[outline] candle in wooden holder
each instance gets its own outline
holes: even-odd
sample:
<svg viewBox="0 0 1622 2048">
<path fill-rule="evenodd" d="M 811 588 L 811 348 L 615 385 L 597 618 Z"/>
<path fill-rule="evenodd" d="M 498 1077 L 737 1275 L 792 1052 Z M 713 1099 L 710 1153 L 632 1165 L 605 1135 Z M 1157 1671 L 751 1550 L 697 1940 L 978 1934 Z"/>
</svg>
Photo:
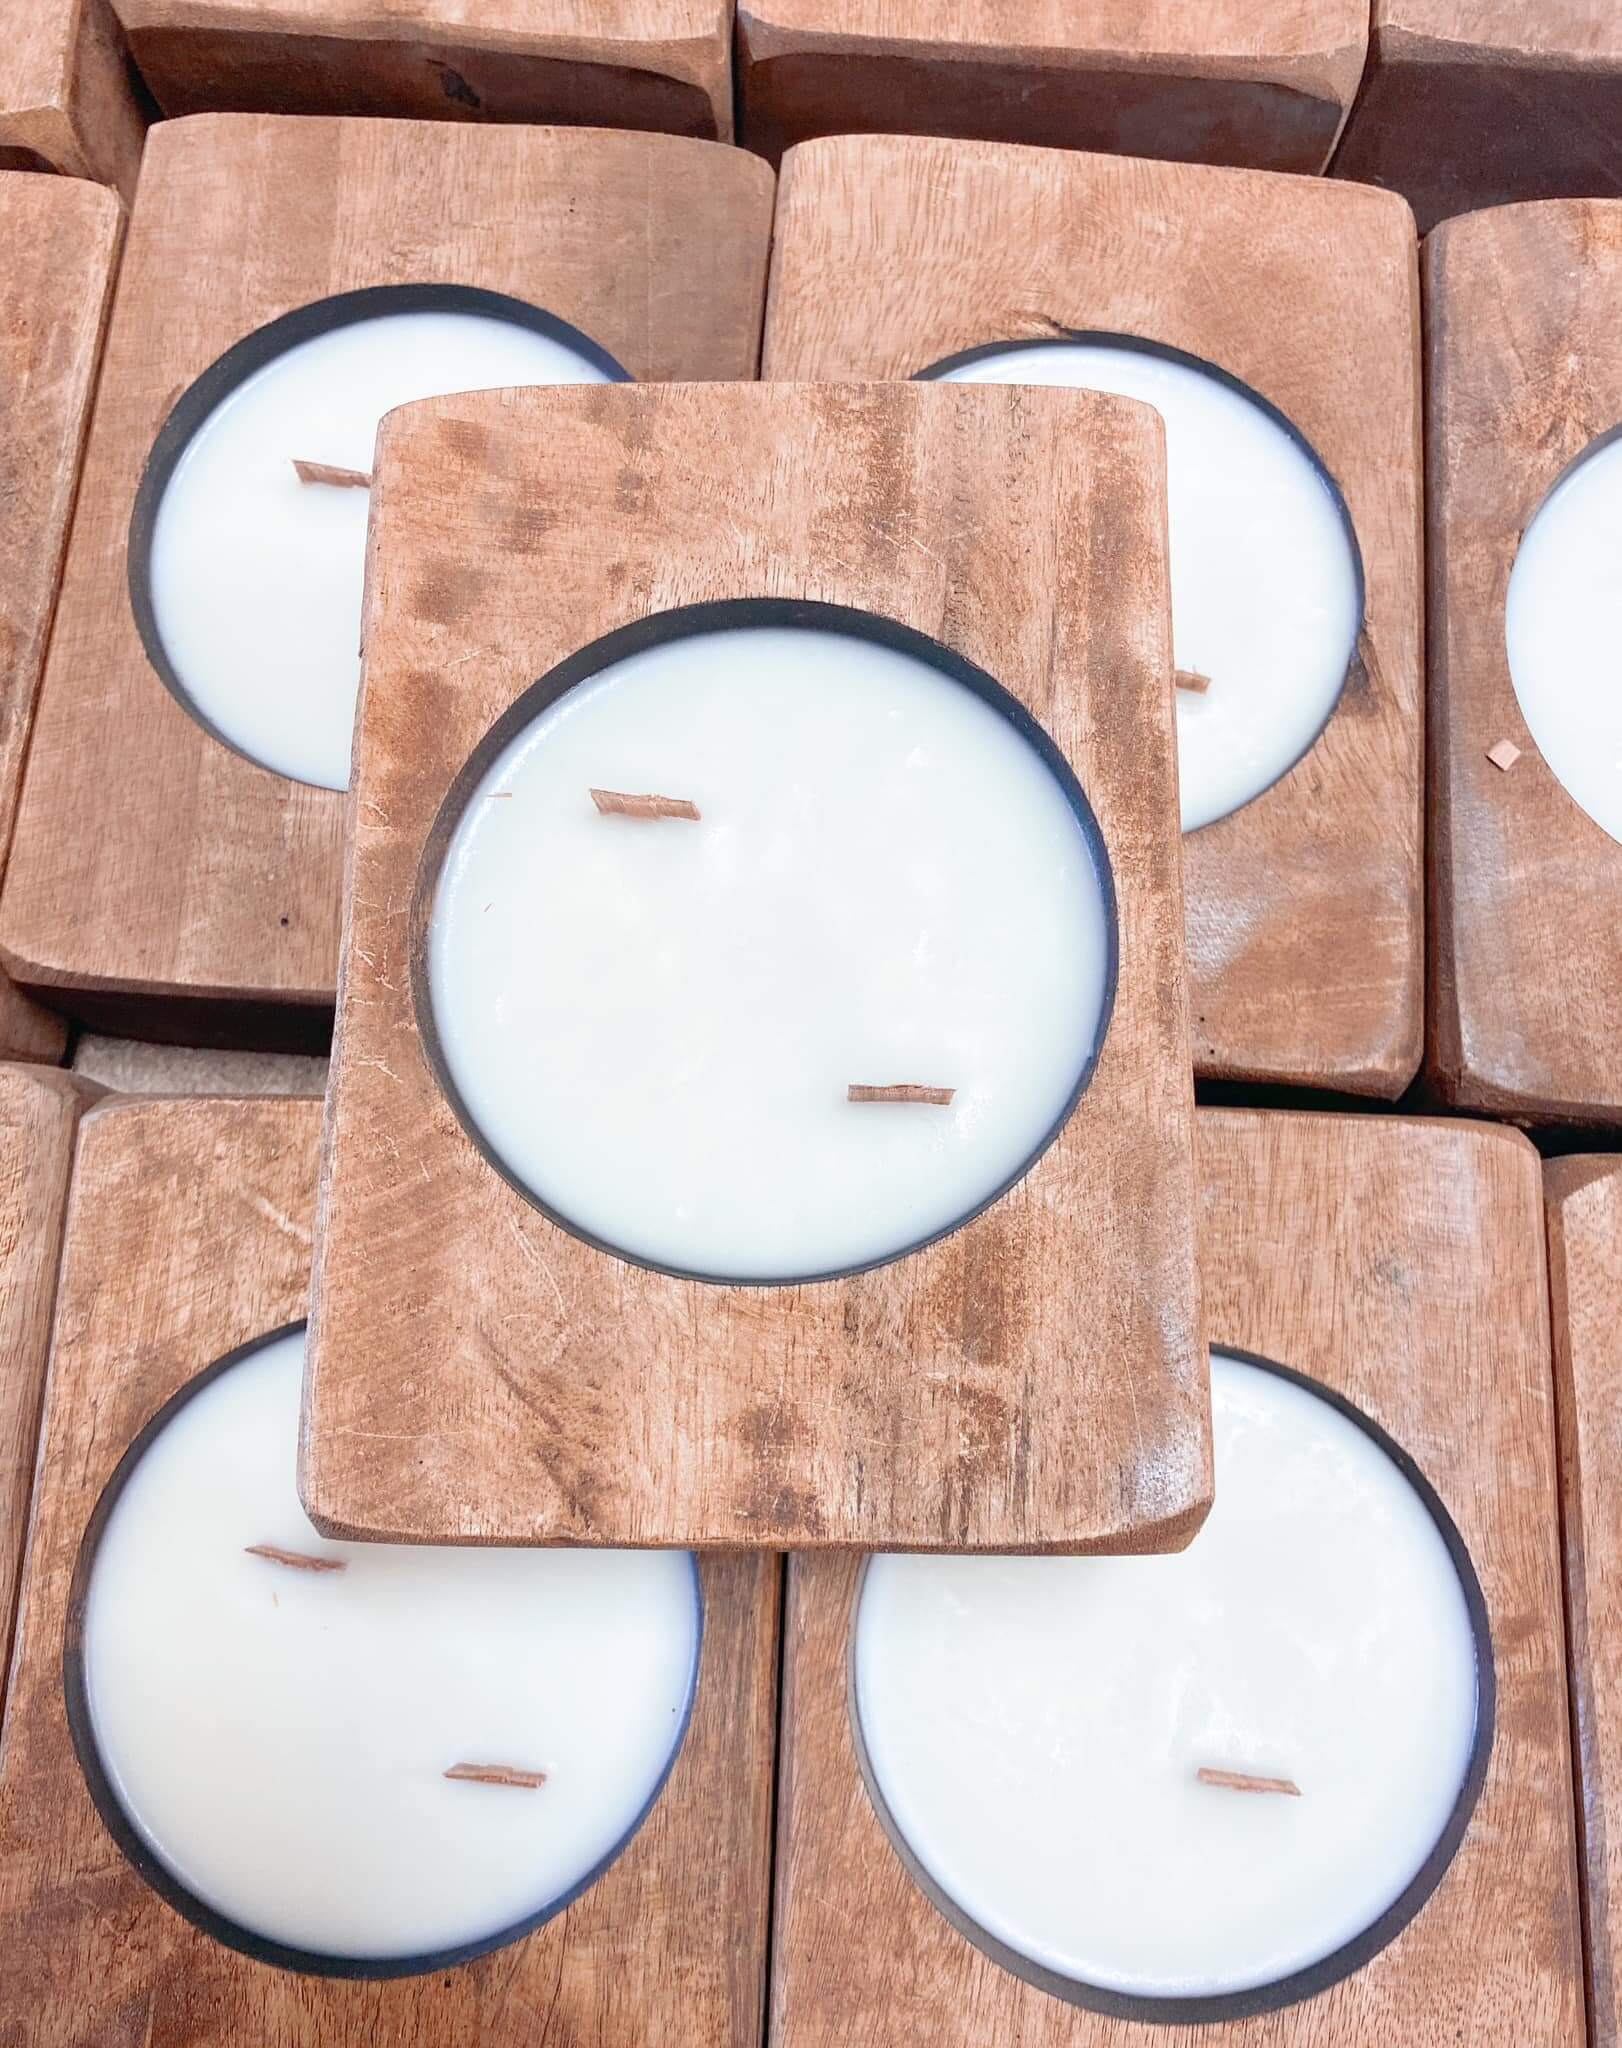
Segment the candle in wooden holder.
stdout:
<svg viewBox="0 0 1622 2048">
<path fill-rule="evenodd" d="M 827 134 L 909 131 L 1311 172 L 1323 170 L 1361 76 L 1369 27 L 1366 0 L 1210 0 L 1193 9 L 1177 0 L 1137 0 L 1125 7 L 1067 0 L 1028 0 L 1012 11 L 1000 0 L 957 0 L 944 11 L 934 0 L 738 0 L 741 118 L 746 141 L 775 159 L 788 145 Z"/>
<path fill-rule="evenodd" d="M 1444 223 L 1426 242 L 1429 353 L 1430 555 L 1435 567 L 1430 635 L 1432 823 L 1428 1078 L 1446 1101 L 1531 1121 L 1622 1122 L 1622 979 L 1614 972 L 1622 907 L 1622 727 L 1616 708 L 1618 546 L 1622 544 L 1622 476 L 1614 437 L 1622 423 L 1622 201 L 1572 200 L 1503 208 Z"/>
<path fill-rule="evenodd" d="M 1516 200 L 1592 195 L 1622 196 L 1622 159 L 1615 142 L 1622 123 L 1622 13 L 1608 0 L 1373 0 L 1369 64 L 1333 163 L 1334 176 L 1393 188 L 1411 201 L 1424 231 L 1445 217 Z"/>
<path fill-rule="evenodd" d="M 729 2048 L 758 2030 L 764 1987 L 779 1565 L 718 1555 L 697 1562 L 704 1631 L 699 1652 L 694 1561 L 678 1553 L 338 1550 L 312 1531 L 293 1493 L 299 1337 L 274 1334 L 305 1312 L 321 1110 L 315 1100 L 108 1103 L 82 1124 L 0 1779 L 0 1912 L 13 1930 L 50 1928 L 50 1937 L 0 1944 L 0 2010 L 28 2041 L 52 2048 L 125 2033 L 219 2045 L 256 2038 L 320 2048 L 390 2039 L 533 2044 L 538 2032 L 601 2048 L 632 2038 Z M 422 1972 L 434 1943 L 480 1941 L 551 1902 L 546 1923 L 486 1958 L 459 1947 Z M 619 1854 L 575 1895 L 557 1890 L 626 1832 L 680 1738 L 669 1776 Z M 681 1737 L 694 1655 L 699 1681 Z"/>
<path fill-rule="evenodd" d="M 334 994 L 345 804 L 333 790 L 291 782 L 236 747 L 315 779 L 341 784 L 356 647 L 357 572 L 367 493 L 298 482 L 296 459 L 369 471 L 377 405 L 406 391 L 495 376 L 624 372 L 639 379 L 751 377 L 755 367 L 771 205 L 771 173 L 745 153 L 659 135 L 434 123 L 213 116 L 159 124 L 148 151 L 96 407 L 0 918 L 0 941 L 24 981 L 90 1023 L 189 1042 L 324 1043 Z M 309 708 L 290 742 L 287 711 Z"/>
<path fill-rule="evenodd" d="M 147 121 L 147 105 L 132 75 L 124 36 L 109 0 L 0 0 L 0 170 L 53 171 L 118 187 L 127 201 L 133 196 Z"/>
<path fill-rule="evenodd" d="M 732 134 L 731 9 L 726 0 L 391 0 L 381 13 L 373 0 L 114 0 L 145 80 L 168 116 L 220 110 L 394 116 L 459 121 L 554 122 L 729 140 Z"/>
<path fill-rule="evenodd" d="M 1399 200 L 1318 180 L 918 138 L 858 136 L 804 144 L 784 164 L 764 360 L 767 378 L 911 377 L 1088 384 L 1153 402 L 1166 420 L 1180 774 L 1196 1069 L 1203 1077 L 1397 1096 L 1414 1077 L 1423 1040 L 1418 312 L 1412 220 Z"/>
<path fill-rule="evenodd" d="M 1206 1509 L 1208 1400 L 1183 1164 L 1189 1113 L 1159 421 L 1142 405 L 1090 393 L 876 384 L 567 389 L 430 401 L 392 414 L 378 442 L 355 789 L 357 835 L 307 1410 L 303 1499 L 332 1533 L 487 1540 L 1159 1549 L 1184 1543 Z M 697 819 L 602 814 L 592 789 L 684 798 Z M 851 1086 L 951 1091 L 951 1102 L 852 1103 Z M 481 572 L 459 595 L 429 573 L 452 542 Z M 412 1257 L 385 1272 L 373 1253 L 405 1232 Z"/>
<path fill-rule="evenodd" d="M 1537 1157 L 1519 1135 L 1485 1125 L 1242 1111 L 1198 1116 L 1202 1265 L 1215 1347 L 1216 1507 L 1186 1553 L 1170 1559 L 873 1558 L 795 1557 L 790 1563 L 771 2035 L 782 2048 L 832 2048 L 859 2011 L 874 2039 L 959 2039 L 970 2012 L 976 2041 L 1005 2048 L 1131 2048 L 1151 2027 L 1194 2026 L 1243 2048 L 1321 2048 L 1325 2041 L 1581 2048 L 1586 2038 L 1559 1590 L 1560 1531 Z"/>
</svg>

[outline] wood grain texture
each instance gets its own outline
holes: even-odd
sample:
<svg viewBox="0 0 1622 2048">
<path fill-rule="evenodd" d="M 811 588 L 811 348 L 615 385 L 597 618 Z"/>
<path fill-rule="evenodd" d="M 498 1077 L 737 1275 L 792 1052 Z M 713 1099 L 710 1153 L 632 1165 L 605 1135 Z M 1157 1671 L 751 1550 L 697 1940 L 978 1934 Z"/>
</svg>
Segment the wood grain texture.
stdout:
<svg viewBox="0 0 1622 2048">
<path fill-rule="evenodd" d="M 1622 1320 L 1622 1158 L 1596 1155 L 1564 1157 L 1545 1166 L 1549 1268 L 1557 1406 L 1559 1415 L 1567 1622 L 1585 1898 L 1586 1958 L 1593 2048 L 1615 2048 L 1619 2039 L 1618 1984 L 1622 1974 L 1622 1814 L 1615 1788 L 1622 1784 L 1622 1643 L 1617 1628 L 1622 1606 L 1622 1437 L 1617 1332 Z"/>
<path fill-rule="evenodd" d="M 1088 394 L 873 384 L 847 387 L 536 390 L 403 407 L 379 437 L 344 977 L 330 1107 L 302 1483 L 320 1525 L 457 1540 L 952 1547 L 1176 1548 L 1202 1519 L 1208 1500 L 1208 1393 L 1193 1267 L 1191 1117 L 1173 773 L 1161 428 L 1148 408 Z M 970 1224 L 918 1253 L 854 1278 L 766 1289 L 677 1280 L 598 1252 L 548 1220 L 490 1166 L 438 1090 L 413 1013 L 414 893 L 428 833 L 455 776 L 497 716 L 561 659 L 630 621 L 689 603 L 745 597 L 808 598 L 873 612 L 927 634 L 988 671 L 1045 725 L 1093 804 L 1113 868 L 1122 950 L 1113 1019 L 1091 1084 L 1064 1131 L 1023 1181 Z"/>
<path fill-rule="evenodd" d="M 1368 31 L 1367 0 L 1162 0 L 737 0 L 741 118 L 745 140 L 775 160 L 787 146 L 821 135 L 904 131 L 1306 172 L 1322 171 L 1351 104 L 1363 67 Z"/>
<path fill-rule="evenodd" d="M 1563 201 L 1508 208 L 1446 223 L 1426 240 L 1431 657 L 1429 1078 L 1446 1101 L 1528 1121 L 1622 1122 L 1622 995 L 1617 934 L 1622 914 L 1622 848 L 1567 795 L 1524 725 L 1509 671 L 1504 622 L 1508 584 L 1521 537 L 1549 490 L 1592 440 L 1622 422 L 1622 202 Z M 1500 772 L 1486 752 L 1505 737 L 1522 749 L 1511 773 Z"/>
<path fill-rule="evenodd" d="M 0 1065 L 0 1358 L 5 1362 L 0 1374 L 0 1681 L 8 1667 L 19 1570 L 33 1485 L 39 1417 L 75 1131 L 81 1106 L 95 1091 L 56 1071 Z"/>
<path fill-rule="evenodd" d="M 221 110 L 570 123 L 649 129 L 727 140 L 732 135 L 731 0 L 114 0 L 145 78 L 169 116 Z"/>
<path fill-rule="evenodd" d="M 61 1650 L 71 1576 L 87 1518 L 122 1451 L 157 1407 L 216 1357 L 304 1312 L 321 1111 L 315 1102 L 112 1102 L 86 1117 L 70 1212 L 35 1516 L 27 1563 L 6 1750 L 0 1766 L 0 1911 L 12 1936 L 0 1948 L 0 2042 L 11 2048 L 54 2048 L 93 2042 L 313 2048 L 482 2041 L 502 2048 L 621 2048 L 626 2041 L 690 2041 L 702 2048 L 750 2048 L 761 2032 L 779 1565 L 775 1559 L 705 1559 L 706 1632 L 697 1701 L 683 1751 L 648 1822 L 605 1876 L 548 1927 L 475 1963 L 429 1977 L 351 1983 L 277 1972 L 214 1943 L 156 1897 L 107 1834 L 76 1765 L 62 1703 Z"/>
<path fill-rule="evenodd" d="M 771 173 L 744 153 L 658 135 L 221 115 L 161 124 L 153 133 L 118 290 L 0 920 L 0 948 L 16 977 L 93 1026 L 192 1043 L 269 1042 L 320 1051 L 330 1025 L 336 969 L 344 797 L 278 777 L 219 744 L 172 698 L 146 660 L 127 595 L 126 545 L 132 504 L 154 438 L 176 399 L 228 346 L 289 310 L 353 288 L 408 282 L 463 282 L 538 303 L 595 339 L 639 379 L 752 377 L 755 372 L 772 199 Z"/>
<path fill-rule="evenodd" d="M 111 194 L 85 182 L 0 173 L 0 874 L 9 848 L 97 369 L 121 231 L 119 203 Z M 25 998 L 0 972 L 0 1058 L 58 1060 L 66 1045 L 66 1027 L 60 1017 Z"/>
<path fill-rule="evenodd" d="M 770 2042 L 778 2048 L 880 2048 L 900 2040 L 991 2048 L 1134 2048 L 1149 2040 L 1206 2048 L 1522 2048 L 1582 2048 L 1584 2024 L 1560 1596 L 1554 1424 L 1537 1157 L 1519 1135 L 1486 1125 L 1203 1110 L 1197 1118 L 1202 1264 L 1212 1344 L 1238 1346 L 1312 1374 L 1358 1404 L 1414 1455 L 1467 1540 L 1491 1616 L 1498 1684 L 1497 1734 L 1485 1786 L 1462 1844 L 1439 1888 L 1405 1931 L 1361 1971 L 1297 2007 L 1220 2026 L 1152 2027 L 1090 2014 L 1037 1990 L 991 1961 L 938 1914 L 894 1854 L 859 1776 L 847 1706 L 847 1648 L 859 1559 L 792 1558 L 785 1623 L 784 1709 Z"/>
<path fill-rule="evenodd" d="M 1622 13 L 1613 0 L 1374 0 L 1367 70 L 1333 166 L 1335 176 L 1394 188 L 1409 198 L 1425 231 L 1446 215 L 1527 199 L 1622 195 Z"/>
<path fill-rule="evenodd" d="M 39 167 L 116 187 L 127 201 L 135 189 L 147 119 L 147 103 L 129 62 L 123 36 L 107 0 L 0 0 L 0 156 L 13 152 L 34 161 L 17 167 Z"/>
<path fill-rule="evenodd" d="M 203 1096 L 324 1096 L 329 1064 L 326 1057 L 235 1049 L 189 1048 L 85 1033 L 75 1043 L 71 1065 L 75 1076 L 119 1094 Z"/>
<path fill-rule="evenodd" d="M 1395 1098 L 1419 1068 L 1422 1036 L 1422 719 L 1419 321 L 1415 239 L 1406 207 L 1389 196 L 1257 173 L 918 139 L 864 138 L 807 143 L 784 163 L 763 358 L 767 378 L 907 377 L 971 346 L 1093 330 L 1148 338 L 1214 362 L 1268 399 L 1299 427 L 1341 487 L 1358 537 L 1367 583 L 1365 629 L 1340 702 L 1319 739 L 1292 771 L 1251 803 L 1183 841 L 1196 1071 L 1207 1078 L 1292 1083 Z"/>
</svg>

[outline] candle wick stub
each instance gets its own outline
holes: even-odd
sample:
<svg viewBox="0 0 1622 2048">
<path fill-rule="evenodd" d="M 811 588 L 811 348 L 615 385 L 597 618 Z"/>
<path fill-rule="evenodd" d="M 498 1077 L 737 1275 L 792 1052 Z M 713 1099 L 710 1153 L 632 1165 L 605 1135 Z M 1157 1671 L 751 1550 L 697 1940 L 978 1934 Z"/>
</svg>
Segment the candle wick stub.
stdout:
<svg viewBox="0 0 1622 2048">
<path fill-rule="evenodd" d="M 372 479 L 370 472 L 296 458 L 291 458 L 300 482 L 309 485 L 325 485 L 343 488 L 371 489 Z"/>
<path fill-rule="evenodd" d="M 1211 677 L 1200 672 L 1178 668 L 1174 670 L 1174 681 L 1177 689 L 1196 694 L 1204 694 L 1210 689 Z"/>
<path fill-rule="evenodd" d="M 847 1090 L 847 1101 L 851 1103 L 909 1103 L 943 1107 L 950 1106 L 955 1097 L 956 1089 L 912 1084 L 868 1085 L 850 1084 Z"/>
<path fill-rule="evenodd" d="M 1250 1793 L 1272 1793 L 1295 1797 L 1302 1796 L 1299 1786 L 1292 1779 L 1257 1775 L 1209 1767 L 1200 1767 L 1196 1773 L 1197 1780 L 1204 1785 Z"/>
<path fill-rule="evenodd" d="M 486 1764 L 459 1762 L 443 1772 L 445 1779 L 519 1789 L 537 1789 L 546 1782 L 547 1773 L 504 1764 Z"/>
<path fill-rule="evenodd" d="M 646 820 L 667 819 L 699 821 L 702 813 L 691 800 L 654 794 L 637 794 L 590 788 L 590 795 L 598 813 L 606 815 L 617 815 Z"/>
<path fill-rule="evenodd" d="M 245 1546 L 246 1553 L 292 1569 L 317 1573 L 341 1572 L 347 1567 L 348 1560 L 293 1551 L 269 1544 Z"/>
</svg>

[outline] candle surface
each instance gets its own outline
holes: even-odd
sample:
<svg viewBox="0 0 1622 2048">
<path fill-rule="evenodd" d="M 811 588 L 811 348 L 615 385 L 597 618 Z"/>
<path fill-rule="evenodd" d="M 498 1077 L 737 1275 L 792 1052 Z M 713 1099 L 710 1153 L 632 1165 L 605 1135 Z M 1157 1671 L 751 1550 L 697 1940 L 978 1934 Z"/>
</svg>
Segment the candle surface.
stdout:
<svg viewBox="0 0 1622 2048">
<path fill-rule="evenodd" d="M 1337 702 L 1360 629 L 1360 577 L 1338 504 L 1316 462 L 1263 407 L 1216 375 L 1159 353 L 1106 343 L 1055 343 L 991 353 L 941 373 L 952 380 L 1076 386 L 1138 398 L 1160 410 L 1166 427 L 1173 632 L 1176 665 L 1211 679 L 1205 693 L 1177 691 L 1181 821 L 1186 832 L 1226 815 L 1266 790 L 1310 748 Z"/>
<path fill-rule="evenodd" d="M 913 653 L 822 628 L 743 626 L 671 639 L 613 663 L 559 698 L 511 741 L 484 775 L 456 828 L 435 890 L 428 939 L 429 994 L 444 1063 L 474 1125 L 515 1178 L 577 1229 L 646 1262 L 718 1279 L 791 1279 L 878 1261 L 956 1223 L 1023 1168 L 1065 1111 L 1093 1052 L 1106 1008 L 1110 938 L 1103 880 L 1077 809 L 1035 745 L 976 691 Z M 591 788 L 691 799 L 698 821 L 599 815 Z M 950 1106 L 846 1101 L 851 1084 L 953 1089 Z"/>
<path fill-rule="evenodd" d="M 1151 1998 L 1208 1996 L 1266 1985 L 1330 1955 L 1380 1917 L 1420 1870 L 1446 1826 L 1474 1750 L 1478 1695 L 1473 1631 L 1459 1577 L 1434 1520 L 1399 1468 L 1362 1428 L 1307 1389 L 1252 1364 L 1212 1353 L 1216 1506 L 1185 1554 L 1137 1559 L 876 1556 L 865 1578 L 853 1639 L 857 1713 L 872 1773 L 901 1836 L 941 1890 L 990 1936 L 1038 1964 L 1076 1982 Z M 1198 1782 L 1200 1768 L 1293 1780 L 1301 1796 L 1233 1790 Z"/>
<path fill-rule="evenodd" d="M 618 1845 L 653 1793 L 679 1739 L 697 1663 L 698 1605 L 691 1554 L 649 1551 L 445 1549 L 328 1543 L 313 1532 L 294 1491 L 304 1334 L 295 1331 L 258 1347 L 186 1401 L 150 1442 L 112 1509 L 93 1560 L 82 1640 L 86 1694 L 100 1763 L 126 1815 L 167 1870 L 208 1906 L 258 1936 L 325 1955 L 374 1959 L 422 1956 L 490 1938 L 558 1900 Z M 457 1763 L 503 1764 L 547 1773 L 535 1791 L 445 1780 Z M 345 1562 L 343 1571 L 309 1572 L 248 1554 L 251 1544 Z"/>
<path fill-rule="evenodd" d="M 495 317 L 451 310 L 382 314 L 330 330 L 287 349 L 253 372 L 216 407 L 190 439 L 162 493 L 151 538 L 150 583 L 153 617 L 176 677 L 201 716 L 241 752 L 277 773 L 330 788 L 347 788 L 359 667 L 358 644 L 369 492 L 299 481 L 294 459 L 369 472 L 379 419 L 398 404 L 447 393 L 515 385 L 606 381 L 606 372 L 561 340 Z"/>
<path fill-rule="evenodd" d="M 1622 689 L 1618 673 L 1622 657 L 1622 440 L 1612 440 L 1583 457 L 1552 491 L 1527 527 L 1512 570 L 1506 609 L 1506 639 L 1512 681 L 1522 715 L 1544 759 L 1571 798 L 1614 839 L 1622 841 Z"/>
</svg>

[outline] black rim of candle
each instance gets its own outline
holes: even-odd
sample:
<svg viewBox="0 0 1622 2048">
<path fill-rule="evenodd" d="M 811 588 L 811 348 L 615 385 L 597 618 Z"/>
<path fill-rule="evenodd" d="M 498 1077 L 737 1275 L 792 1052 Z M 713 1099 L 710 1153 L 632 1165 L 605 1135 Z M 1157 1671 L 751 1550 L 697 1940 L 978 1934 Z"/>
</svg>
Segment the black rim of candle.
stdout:
<svg viewBox="0 0 1622 2048">
<path fill-rule="evenodd" d="M 265 773 L 295 782 L 239 746 L 204 713 L 173 666 L 159 628 L 152 595 L 151 554 L 162 500 L 175 471 L 196 435 L 227 397 L 268 364 L 305 342 L 342 328 L 393 315 L 427 311 L 474 314 L 528 330 L 568 347 L 612 382 L 633 382 L 631 375 L 605 348 L 572 324 L 534 304 L 494 290 L 453 283 L 419 282 L 360 288 L 305 304 L 259 327 L 225 350 L 178 398 L 155 437 L 136 492 L 127 538 L 127 582 L 133 618 L 148 662 L 171 696 L 214 740 Z"/>
<path fill-rule="evenodd" d="M 90 1795 L 109 1834 L 140 1877 L 185 1920 L 226 1947 L 272 1967 L 307 1975 L 346 1979 L 382 1980 L 450 1970 L 523 1939 L 562 1913 L 597 1882 L 634 1839 L 660 1799 L 686 1741 L 698 1690 L 705 1618 L 703 1590 L 696 1557 L 689 1552 L 695 1613 L 693 1656 L 684 1707 L 666 1761 L 646 1801 L 611 1848 L 569 1888 L 523 1919 L 476 1941 L 422 1954 L 383 1958 L 353 1957 L 299 1948 L 262 1935 L 213 1908 L 177 1877 L 156 1853 L 126 1811 L 103 1765 L 90 1711 L 84 1652 L 85 1616 L 96 1552 L 113 1509 L 142 1457 L 174 1416 L 194 1397 L 246 1358 L 307 1327 L 298 1319 L 240 1345 L 193 1376 L 152 1414 L 124 1452 L 96 1503 L 82 1537 L 71 1582 L 64 1637 L 62 1675 L 66 1715 L 74 1749 Z"/>
<path fill-rule="evenodd" d="M 1271 1373 L 1303 1389 L 1358 1426 L 1389 1457 L 1432 1519 L 1456 1572 L 1466 1609 L 1475 1653 L 1476 1721 L 1471 1754 L 1454 1805 L 1427 1857 L 1398 1897 L 1356 1936 L 1314 1963 L 1271 1982 L 1228 1993 L 1181 1997 L 1126 1993 L 1064 1976 L 1036 1962 L 988 1932 L 951 1899 L 913 1852 L 883 1797 L 865 1742 L 859 1710 L 856 1665 L 856 1628 L 869 1560 L 863 1560 L 852 1603 L 847 1652 L 847 1706 L 858 1768 L 876 1814 L 897 1856 L 931 1904 L 960 1934 L 1014 1976 L 1063 2001 L 1114 2018 L 1155 2025 L 1217 2025 L 1280 2010 L 1310 1999 L 1358 1971 L 1393 1941 L 1422 1910 L 1445 1876 L 1463 1839 L 1486 1777 L 1495 1733 L 1496 1679 L 1490 1620 L 1482 1587 L 1465 1541 L 1436 1490 L 1411 1455 L 1358 1405 L 1312 1376 L 1240 1347 L 1213 1342 L 1211 1351 Z"/>
<path fill-rule="evenodd" d="M 951 1236 L 981 1215 L 1024 1179 L 1063 1132 L 1090 1085 L 1113 1019 L 1119 964 L 1118 907 L 1110 858 L 1101 828 L 1075 772 L 1038 720 L 990 674 L 938 640 L 882 615 L 818 600 L 753 597 L 711 601 L 654 613 L 608 633 L 565 659 L 524 691 L 479 741 L 449 789 L 424 844 L 412 906 L 410 951 L 413 1003 L 421 1044 L 436 1081 L 467 1136 L 493 1170 L 554 1225 L 595 1249 L 630 1265 L 674 1278 L 727 1287 L 772 1288 L 820 1284 L 883 1268 Z M 506 746 L 560 697 L 620 661 L 647 648 L 713 631 L 749 627 L 794 627 L 846 635 L 914 656 L 972 691 L 1013 726 L 1053 775 L 1079 824 L 1099 887 L 1105 926 L 1104 984 L 1096 1030 L 1082 1058 L 1074 1087 L 1054 1120 L 1019 1166 L 978 1202 L 948 1224 L 876 1258 L 816 1273 L 746 1278 L 686 1269 L 645 1258 L 584 1228 L 522 1180 L 492 1145 L 454 1083 L 437 1029 L 429 983 L 428 934 L 438 883 L 454 834 L 479 786 Z"/>
<path fill-rule="evenodd" d="M 1283 433 L 1308 462 L 1329 497 L 1347 547 L 1354 577 L 1356 622 L 1345 670 L 1320 724 L 1295 757 L 1266 784 L 1229 809 L 1191 829 L 1199 832 L 1219 824 L 1258 800 L 1295 770 L 1313 751 L 1344 700 L 1350 680 L 1361 659 L 1360 651 L 1367 622 L 1367 595 L 1364 562 L 1354 521 L 1339 482 L 1310 440 L 1289 415 L 1244 380 L 1213 361 L 1177 347 L 1142 336 L 1102 330 L 1073 329 L 1042 336 L 987 342 L 949 355 L 914 373 L 914 381 L 940 380 L 959 369 L 982 360 L 1018 352 L 1044 352 L 1075 345 L 1108 347 L 1163 359 L 1200 372 L 1247 401 Z"/>
</svg>

